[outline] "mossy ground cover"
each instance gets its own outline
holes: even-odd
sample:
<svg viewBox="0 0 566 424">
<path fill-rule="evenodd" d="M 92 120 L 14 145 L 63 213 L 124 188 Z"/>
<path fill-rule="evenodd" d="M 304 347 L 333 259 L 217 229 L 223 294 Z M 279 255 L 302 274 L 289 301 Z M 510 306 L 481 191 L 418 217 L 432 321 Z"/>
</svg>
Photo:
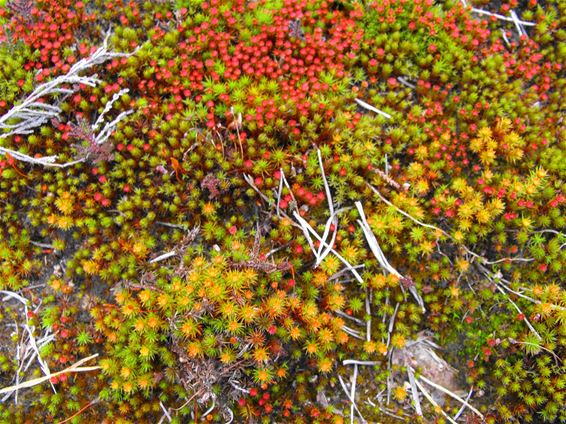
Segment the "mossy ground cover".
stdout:
<svg viewBox="0 0 566 424">
<path fill-rule="evenodd" d="M 564 1 L 469 1 L 395 0 L 365 1 L 290 0 L 230 1 L 10 0 L 0 7 L 0 411 L 1 422 L 174 422 L 295 423 L 392 422 L 564 422 L 566 296 L 564 291 L 566 174 L 564 117 L 565 63 Z"/>
</svg>

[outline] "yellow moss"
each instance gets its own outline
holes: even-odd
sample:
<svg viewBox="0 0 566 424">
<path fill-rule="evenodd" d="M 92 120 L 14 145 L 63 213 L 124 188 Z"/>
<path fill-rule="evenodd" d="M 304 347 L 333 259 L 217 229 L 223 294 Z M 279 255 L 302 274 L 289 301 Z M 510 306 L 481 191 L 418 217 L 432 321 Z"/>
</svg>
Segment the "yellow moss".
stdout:
<svg viewBox="0 0 566 424">
<path fill-rule="evenodd" d="M 369 283 L 371 288 L 377 289 L 381 289 L 386 286 L 387 282 L 387 278 L 385 275 L 381 274 L 377 274 L 372 277 Z"/>
<path fill-rule="evenodd" d="M 321 271 L 316 271 L 313 275 L 313 281 L 312 279 L 313 284 L 317 287 L 321 287 L 325 285 L 328 280 L 328 276 L 325 272 Z"/>
<path fill-rule="evenodd" d="M 269 359 L 269 355 L 268 350 L 262 347 L 259 347 L 255 349 L 253 353 L 253 357 L 254 361 L 261 363 L 262 362 L 267 362 Z"/>
<path fill-rule="evenodd" d="M 145 390 L 151 387 L 152 381 L 152 377 L 150 376 L 140 376 L 139 378 L 138 376 L 137 383 L 138 387 L 142 390 Z"/>
<path fill-rule="evenodd" d="M 333 362 L 331 359 L 327 358 L 323 358 L 318 361 L 318 368 L 321 372 L 326 373 L 330 372 L 332 370 L 333 366 Z"/>
<path fill-rule="evenodd" d="M 319 331 L 317 335 L 318 339 L 322 345 L 328 345 L 334 341 L 334 337 L 333 333 L 330 329 L 326 328 L 324 328 Z"/>
<path fill-rule="evenodd" d="M 59 279 L 53 279 L 49 284 L 52 288 L 53 290 L 57 291 L 61 289 L 63 282 Z"/>
<path fill-rule="evenodd" d="M 460 289 L 458 287 L 454 286 L 450 286 L 449 291 L 450 296 L 453 297 L 459 297 L 460 293 Z"/>
<path fill-rule="evenodd" d="M 420 161 L 421 161 L 425 160 L 428 156 L 428 150 L 427 146 L 423 145 L 420 145 L 415 151 L 415 157 Z"/>
<path fill-rule="evenodd" d="M 435 245 L 435 241 L 429 241 L 425 240 L 419 244 L 419 248 L 423 256 L 428 256 L 434 252 Z"/>
<path fill-rule="evenodd" d="M 147 247 L 144 243 L 140 241 L 137 241 L 132 244 L 131 250 L 132 254 L 138 258 L 144 258 L 148 255 L 149 251 Z"/>
<path fill-rule="evenodd" d="M 406 399 L 408 394 L 406 389 L 400 386 L 396 386 L 393 391 L 393 395 L 395 399 L 402 402 L 403 401 Z"/>
<path fill-rule="evenodd" d="M 147 323 L 150 328 L 154 329 L 160 326 L 161 322 L 159 318 L 154 316 L 151 316 L 147 318 Z"/>
<path fill-rule="evenodd" d="M 127 367 L 122 367 L 120 371 L 120 375 L 124 378 L 128 378 L 131 374 L 131 369 Z"/>
<path fill-rule="evenodd" d="M 490 221 L 491 217 L 488 210 L 484 209 L 480 209 L 482 210 L 477 211 L 475 217 L 478 223 L 483 224 L 487 223 Z"/>
<path fill-rule="evenodd" d="M 123 291 L 118 291 L 115 295 L 116 302 L 119 304 L 122 304 L 128 299 L 129 295 L 127 291 L 121 290 Z"/>
<path fill-rule="evenodd" d="M 393 288 L 399 286 L 399 277 L 393 274 L 390 274 L 386 277 L 388 286 Z"/>
<path fill-rule="evenodd" d="M 138 332 L 142 332 L 143 331 L 145 327 L 145 323 L 144 323 L 143 319 L 140 318 L 135 321 L 134 327 Z"/>
<path fill-rule="evenodd" d="M 563 291 L 559 285 L 554 283 L 550 283 L 552 284 L 547 285 L 545 290 L 547 293 L 550 299 L 559 300 L 561 296 Z"/>
<path fill-rule="evenodd" d="M 394 334 L 391 338 L 391 345 L 396 348 L 400 348 L 399 349 L 404 347 L 406 343 L 406 340 L 404 336 L 400 334 Z"/>
<path fill-rule="evenodd" d="M 208 298 L 213 301 L 216 302 L 223 300 L 225 297 L 225 292 L 224 288 L 220 284 L 214 283 L 208 288 L 207 295 Z"/>
<path fill-rule="evenodd" d="M 349 336 L 346 332 L 342 331 L 339 331 L 336 335 L 336 342 L 340 345 L 345 345 L 349 340 Z"/>
<path fill-rule="evenodd" d="M 530 228 L 531 227 L 533 223 L 531 219 L 527 218 L 522 218 L 520 222 L 521 226 L 526 229 Z"/>
<path fill-rule="evenodd" d="M 164 309 L 168 307 L 170 303 L 171 300 L 168 294 L 166 293 L 161 293 L 157 298 L 157 303 L 161 309 Z"/>
<path fill-rule="evenodd" d="M 220 357 L 220 361 L 225 364 L 227 364 L 232 363 L 235 359 L 235 355 L 233 351 L 229 350 L 225 350 L 221 352 Z"/>
<path fill-rule="evenodd" d="M 476 153 L 481 152 L 484 147 L 484 143 L 485 144 L 483 140 L 479 138 L 475 138 L 470 141 L 470 150 Z"/>
<path fill-rule="evenodd" d="M 200 334 L 200 330 L 198 325 L 194 320 L 189 318 L 190 319 L 185 320 L 181 326 L 181 331 L 183 335 L 190 338 L 194 337 Z"/>
<path fill-rule="evenodd" d="M 464 233 L 463 235 L 462 231 L 455 231 L 453 235 L 454 240 L 458 242 L 460 242 L 464 240 Z"/>
<path fill-rule="evenodd" d="M 73 220 L 71 217 L 65 216 L 58 216 L 60 217 L 56 217 L 56 220 L 55 225 L 60 228 L 64 230 L 68 230 L 72 228 L 74 224 Z"/>
<path fill-rule="evenodd" d="M 68 192 L 64 191 L 61 195 L 55 202 L 56 207 L 60 210 L 59 211 L 65 215 L 69 215 L 73 212 L 74 208 L 74 203 L 72 195 Z"/>
<path fill-rule="evenodd" d="M 122 307 L 122 311 L 125 316 L 128 317 L 135 314 L 136 313 L 138 309 L 136 304 L 132 302 L 127 302 L 129 303 L 125 303 Z"/>
<path fill-rule="evenodd" d="M 340 294 L 333 294 L 328 297 L 327 305 L 330 310 L 339 310 L 343 308 L 345 304 L 345 297 Z"/>
<path fill-rule="evenodd" d="M 373 341 L 365 341 L 363 347 L 364 351 L 369 354 L 375 353 L 377 350 L 377 342 Z"/>
<path fill-rule="evenodd" d="M 416 181 L 414 188 L 417 194 L 421 196 L 427 194 L 430 189 L 429 181 L 423 178 L 421 178 Z"/>
<path fill-rule="evenodd" d="M 288 330 L 289 336 L 292 340 L 297 340 L 301 338 L 302 336 L 302 332 L 300 328 L 296 326 L 293 326 Z"/>
<path fill-rule="evenodd" d="M 277 317 L 283 314 L 285 307 L 285 300 L 275 295 L 271 295 L 273 296 L 269 297 L 264 306 L 265 312 L 271 317 Z"/>
<path fill-rule="evenodd" d="M 191 357 L 195 358 L 198 357 L 203 356 L 203 350 L 201 344 L 198 342 L 192 342 L 188 345 L 187 350 L 187 354 Z"/>
<path fill-rule="evenodd" d="M 148 304 L 152 297 L 152 293 L 151 290 L 145 289 L 140 292 L 139 291 L 138 297 L 143 304 Z"/>
<path fill-rule="evenodd" d="M 389 218 L 388 225 L 390 231 L 394 233 L 401 231 L 404 227 L 402 218 L 399 216 L 394 216 Z"/>
<path fill-rule="evenodd" d="M 227 331 L 233 334 L 236 334 L 242 328 L 242 324 L 236 320 L 230 320 L 227 325 Z"/>
<path fill-rule="evenodd" d="M 215 215 L 216 211 L 216 207 L 215 207 L 214 203 L 210 202 L 206 202 L 202 207 L 202 211 L 203 215 L 210 217 Z"/>
<path fill-rule="evenodd" d="M 498 198 L 494 198 L 488 203 L 488 207 L 492 212 L 494 215 L 498 215 L 502 213 L 503 212 L 505 208 L 505 204 L 503 200 Z"/>
<path fill-rule="evenodd" d="M 474 212 L 473 213 L 473 209 L 470 204 L 466 203 L 463 203 L 459 208 L 457 213 L 459 218 L 463 220 L 466 220 L 472 217 Z"/>
<path fill-rule="evenodd" d="M 220 313 L 225 317 L 229 317 L 236 314 L 237 312 L 237 306 L 234 302 L 230 300 L 221 304 L 219 308 Z"/>
<path fill-rule="evenodd" d="M 305 348 L 306 352 L 310 355 L 313 355 L 317 353 L 318 351 L 318 346 L 317 344 L 313 342 L 310 342 L 306 344 Z"/>
<path fill-rule="evenodd" d="M 128 381 L 126 382 L 124 382 L 122 387 L 125 393 L 131 393 L 134 389 L 135 387 L 133 383 Z"/>
<path fill-rule="evenodd" d="M 327 255 L 321 264 L 320 267 L 327 275 L 332 275 L 337 272 L 340 267 L 341 264 L 339 260 L 333 255 Z"/>
<path fill-rule="evenodd" d="M 536 297 L 541 297 L 544 292 L 543 286 L 542 286 L 538 284 L 534 285 L 532 289 L 533 293 Z"/>
<path fill-rule="evenodd" d="M 273 378 L 270 373 L 266 370 L 265 369 L 261 369 L 257 371 L 256 376 L 257 380 L 261 383 L 265 383 L 266 384 L 271 382 Z"/>
<path fill-rule="evenodd" d="M 241 308 L 239 315 L 240 319 L 245 323 L 249 323 L 253 321 L 257 316 L 259 312 L 258 308 L 255 307 L 251 305 L 246 305 Z"/>
</svg>

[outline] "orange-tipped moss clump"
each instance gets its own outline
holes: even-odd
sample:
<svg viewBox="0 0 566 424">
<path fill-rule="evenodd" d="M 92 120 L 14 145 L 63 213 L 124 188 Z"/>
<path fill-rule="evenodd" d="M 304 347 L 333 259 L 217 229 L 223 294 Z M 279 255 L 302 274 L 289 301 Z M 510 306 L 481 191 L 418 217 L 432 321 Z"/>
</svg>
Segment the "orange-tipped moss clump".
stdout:
<svg viewBox="0 0 566 424">
<path fill-rule="evenodd" d="M 566 304 L 563 267 L 566 259 L 563 100 L 564 96 L 564 5 L 558 1 L 455 1 L 221 0 L 134 1 L 0 0 L 0 288 L 1 292 L 0 389 L 50 374 L 33 387 L 1 393 L 0 422 L 87 422 L 329 422 L 444 419 L 446 415 L 471 422 L 566 421 L 563 409 Z M 92 368 L 52 375 L 86 358 Z"/>
</svg>

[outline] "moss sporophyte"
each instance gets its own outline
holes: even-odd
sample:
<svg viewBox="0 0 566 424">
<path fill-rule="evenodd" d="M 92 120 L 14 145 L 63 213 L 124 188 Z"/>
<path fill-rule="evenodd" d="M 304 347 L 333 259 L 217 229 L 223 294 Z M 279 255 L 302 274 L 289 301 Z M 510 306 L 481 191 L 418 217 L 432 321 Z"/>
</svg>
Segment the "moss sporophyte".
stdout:
<svg viewBox="0 0 566 424">
<path fill-rule="evenodd" d="M 562 2 L 389 0 L 364 2 L 324 0 L 132 1 L 12 0 L 0 3 L 0 321 L 0 422 L 271 422 L 322 423 L 410 421 L 507 422 L 564 421 L 564 323 L 566 319 L 563 268 L 566 259 L 563 107 L 564 19 Z"/>
</svg>

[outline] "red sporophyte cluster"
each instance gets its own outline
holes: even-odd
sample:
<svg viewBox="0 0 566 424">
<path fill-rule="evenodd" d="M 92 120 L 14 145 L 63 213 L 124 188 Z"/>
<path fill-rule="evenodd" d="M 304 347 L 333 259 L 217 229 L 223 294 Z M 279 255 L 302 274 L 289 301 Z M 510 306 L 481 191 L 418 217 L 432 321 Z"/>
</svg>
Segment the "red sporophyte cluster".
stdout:
<svg viewBox="0 0 566 424">
<path fill-rule="evenodd" d="M 25 14 L 18 9 L 11 8 L 12 15 L 5 29 L 0 30 L 0 38 L 4 38 L 7 30 L 14 40 L 23 40 L 26 44 L 39 51 L 40 55 L 38 60 L 25 63 L 25 70 L 37 69 L 42 71 L 35 76 L 37 81 L 42 82 L 45 78 L 67 72 L 78 59 L 74 54 L 65 54 L 65 50 L 72 46 L 75 41 L 74 34 L 81 26 L 95 21 L 96 17 L 94 13 L 86 13 L 83 2 L 47 0 L 42 3 L 41 8 L 35 7 L 32 2 L 26 2 L 32 7 L 25 7 L 29 14 Z M 0 16 L 8 17 L 7 9 L 0 9 Z M 88 55 L 89 51 L 83 51 Z"/>
<path fill-rule="evenodd" d="M 315 193 L 298 184 L 293 184 L 292 189 L 296 199 L 301 201 L 312 207 L 316 206 L 320 204 L 326 200 L 326 197 L 323 191 L 319 191 Z M 292 198 L 291 194 L 286 194 L 283 198 L 280 203 L 280 207 L 284 208 L 288 206 L 289 202 L 291 202 Z"/>
<path fill-rule="evenodd" d="M 370 3 L 370 7 L 376 11 L 378 22 L 394 25 L 399 16 L 407 10 L 411 10 L 411 18 L 406 27 L 411 31 L 425 30 L 427 35 L 434 36 L 438 34 L 439 29 L 444 30 L 455 41 L 459 42 L 464 47 L 475 48 L 486 41 L 491 33 L 486 27 L 486 22 L 471 18 L 469 13 L 461 4 L 457 4 L 441 16 L 431 12 L 432 0 L 417 0 L 413 1 L 395 0 L 387 0 Z M 427 50 L 431 53 L 437 53 L 437 46 L 432 42 Z M 378 57 L 384 54 L 377 49 L 376 53 Z"/>
<path fill-rule="evenodd" d="M 277 82 L 277 91 L 282 93 L 282 100 L 291 99 L 295 111 L 282 113 L 275 105 L 272 99 L 256 100 L 256 96 L 248 94 L 245 104 L 255 112 L 244 114 L 244 120 L 248 122 L 255 121 L 258 129 L 282 116 L 293 128 L 292 133 L 298 136 L 300 132 L 295 119 L 309 115 L 314 106 L 330 118 L 333 112 L 323 104 L 315 105 L 305 98 L 313 96 L 316 92 L 335 89 L 319 81 L 320 72 L 335 72 L 337 78 L 345 76 L 344 65 L 347 55 L 355 55 L 362 33 L 354 24 L 354 20 L 338 10 L 330 11 L 328 2 L 321 2 L 316 11 L 305 10 L 306 2 L 286 2 L 283 8 L 272 11 L 271 22 L 265 24 L 257 34 L 252 34 L 249 39 L 235 40 L 233 33 L 240 30 L 241 21 L 237 18 L 238 14 L 252 11 L 258 6 L 254 3 L 235 2 L 234 7 L 220 14 L 218 2 L 202 3 L 203 10 L 208 16 L 203 22 L 189 26 L 185 24 L 180 26 L 179 57 L 159 63 L 152 59 L 149 64 L 151 70 L 138 83 L 138 89 L 151 93 L 156 90 L 171 94 L 172 101 L 168 106 L 171 113 L 183 109 L 183 99 L 192 98 L 198 102 L 205 95 L 210 95 L 210 89 L 205 89 L 205 79 L 222 84 L 246 75 L 257 81 L 266 78 Z M 228 111 L 219 116 L 215 111 L 218 103 L 209 99 L 206 103 L 208 111 L 206 124 L 208 128 L 216 128 L 220 118 L 229 118 Z M 290 24 L 298 21 L 306 28 L 312 28 L 301 38 L 293 37 L 289 30 Z M 229 91 L 216 94 L 221 104 L 230 106 L 232 102 Z M 153 30 L 152 39 L 160 39 L 166 34 L 162 28 L 156 26 Z"/>
<path fill-rule="evenodd" d="M 378 363 L 387 356 L 386 339 L 398 350 L 425 330 L 434 331 L 441 343 L 463 342 L 461 364 L 471 358 L 467 377 L 481 388 L 491 363 L 511 354 L 521 360 L 519 344 L 509 351 L 504 345 L 509 334 L 537 347 L 527 322 L 543 333 L 559 322 L 559 292 L 541 294 L 542 287 L 530 291 L 532 281 L 560 278 L 564 245 L 560 209 L 566 201 L 560 175 L 560 51 L 537 35 L 548 21 L 538 9 L 522 19 L 538 22 L 519 37 L 510 23 L 474 14 L 459 2 L 388 0 L 371 2 L 366 9 L 356 2 L 318 1 L 198 1 L 178 10 L 169 2 L 98 0 L 91 2 L 13 0 L 1 14 L 7 30 L 24 53 L 1 78 L 18 89 L 0 99 L 0 108 L 13 107 L 15 98 L 65 71 L 97 48 L 110 25 L 109 49 L 136 54 L 109 60 L 93 69 L 102 83 L 57 98 L 61 116 L 29 134 L 3 138 L 2 146 L 35 155 L 57 155 L 57 161 L 89 158 L 63 171 L 24 163 L 8 153 L 0 156 L 0 211 L 7 227 L 0 238 L 0 282 L 15 290 L 40 275 L 41 259 L 66 260 L 65 280 L 50 284 L 65 312 L 43 320 L 56 334 L 56 353 L 49 358 L 51 369 L 64 367 L 93 350 L 105 357 L 103 374 L 83 396 L 70 397 L 56 415 L 57 397 L 42 396 L 52 416 L 78 411 L 94 391 L 102 406 L 96 413 L 152 418 L 162 406 L 188 411 L 185 382 L 193 366 L 202 369 L 255 364 L 217 386 L 231 395 L 219 395 L 206 420 L 226 422 L 229 406 L 237 417 L 268 416 L 308 420 L 342 419 L 318 406 L 314 388 L 335 387 L 335 375 L 352 376 L 336 359 L 347 354 Z M 383 274 L 383 260 L 372 253 L 352 203 L 361 199 L 368 223 L 391 267 L 410 277 L 392 278 Z M 104 112 L 107 123 L 124 111 L 133 115 L 118 124 L 105 144 L 97 145 L 89 124 Z M 293 219 L 296 210 L 315 232 L 332 236 L 332 253 L 320 248 L 330 240 L 308 239 Z M 75 376 L 53 380 L 74 392 L 95 379 Z M 519 298 L 501 296 L 487 272 L 499 272 L 502 290 L 514 290 Z M 327 183 L 336 211 L 335 222 L 328 221 Z M 403 382 L 399 382 L 398 411 L 407 409 Z M 549 356 L 544 351 L 528 356 L 525 367 Z M 201 394 L 196 409 L 208 410 L 211 400 Z M 424 299 L 425 315 L 411 297 L 415 292 Z M 517 1 L 501 4 L 501 13 L 509 14 Z M 89 292 L 94 292 L 96 307 L 84 306 Z M 115 302 L 102 296 L 124 289 Z M 321 175 L 315 151 L 319 151 L 325 174 Z M 356 267 L 348 271 L 336 254 Z M 547 27 L 556 34 L 558 18 Z M 201 260 L 199 272 L 187 272 Z M 201 261 L 210 254 L 215 266 Z M 363 282 L 351 277 L 358 268 Z M 172 327 L 171 316 L 184 316 Z M 25 75 L 9 76 L 23 67 Z"/>
</svg>

